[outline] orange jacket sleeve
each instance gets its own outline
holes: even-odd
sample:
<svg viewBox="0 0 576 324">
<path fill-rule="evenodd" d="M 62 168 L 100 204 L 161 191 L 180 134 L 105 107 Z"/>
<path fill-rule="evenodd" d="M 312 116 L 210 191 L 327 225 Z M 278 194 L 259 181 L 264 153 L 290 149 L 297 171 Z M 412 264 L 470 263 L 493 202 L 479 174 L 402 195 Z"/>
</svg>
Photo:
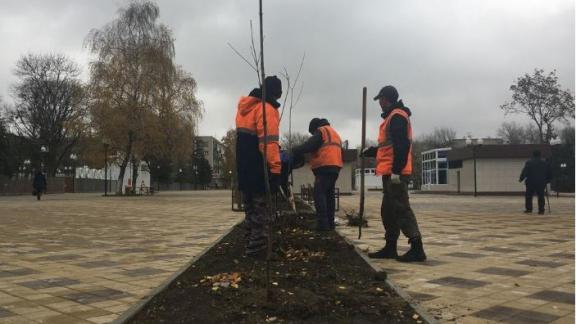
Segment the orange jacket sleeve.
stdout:
<svg viewBox="0 0 576 324">
<path fill-rule="evenodd" d="M 266 103 L 267 133 L 267 160 L 269 171 L 274 174 L 281 174 L 281 165 L 279 141 L 279 123 L 280 123 L 278 110 L 274 108 L 270 105 Z M 257 132 L 259 140 L 259 148 L 263 155 L 264 151 L 264 127 L 262 110 L 259 109 L 257 121 Z"/>
</svg>

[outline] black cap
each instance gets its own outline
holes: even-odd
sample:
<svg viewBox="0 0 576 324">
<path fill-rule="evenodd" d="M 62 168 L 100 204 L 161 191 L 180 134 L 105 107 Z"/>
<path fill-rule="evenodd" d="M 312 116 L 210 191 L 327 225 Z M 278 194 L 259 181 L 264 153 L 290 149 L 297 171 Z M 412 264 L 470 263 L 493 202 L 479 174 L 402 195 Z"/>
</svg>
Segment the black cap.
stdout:
<svg viewBox="0 0 576 324">
<path fill-rule="evenodd" d="M 266 91 L 269 96 L 276 98 L 280 98 L 282 94 L 282 84 L 280 79 L 276 76 L 269 76 L 265 78 Z"/>
<path fill-rule="evenodd" d="M 382 88 L 376 97 L 374 97 L 374 100 L 378 100 L 383 97 L 385 98 L 392 103 L 393 103 L 397 102 L 399 95 L 395 87 L 389 85 Z"/>
<path fill-rule="evenodd" d="M 309 132 L 310 134 L 314 134 L 314 133 L 319 127 L 323 126 L 330 125 L 327 119 L 321 118 L 314 118 L 310 121 L 309 126 Z"/>
</svg>

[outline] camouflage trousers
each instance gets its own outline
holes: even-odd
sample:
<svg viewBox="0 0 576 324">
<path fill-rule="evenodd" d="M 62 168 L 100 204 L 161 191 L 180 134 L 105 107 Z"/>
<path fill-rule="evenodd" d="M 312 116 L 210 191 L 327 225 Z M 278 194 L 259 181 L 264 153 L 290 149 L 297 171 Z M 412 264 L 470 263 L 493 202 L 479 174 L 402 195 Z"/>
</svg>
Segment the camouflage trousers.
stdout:
<svg viewBox="0 0 576 324">
<path fill-rule="evenodd" d="M 267 232 L 270 221 L 266 208 L 266 198 L 265 194 L 247 193 L 243 193 L 243 200 L 245 216 L 244 226 L 246 230 L 245 238 L 247 243 L 246 250 L 247 255 L 257 253 L 267 248 Z"/>
<path fill-rule="evenodd" d="M 383 186 L 383 195 L 381 209 L 381 216 L 385 231 L 385 239 L 393 241 L 398 240 L 400 231 L 409 239 L 421 238 L 421 236 L 415 216 L 410 206 L 408 192 L 408 176 L 400 176 L 401 183 L 392 183 L 389 176 L 382 176 Z"/>
</svg>

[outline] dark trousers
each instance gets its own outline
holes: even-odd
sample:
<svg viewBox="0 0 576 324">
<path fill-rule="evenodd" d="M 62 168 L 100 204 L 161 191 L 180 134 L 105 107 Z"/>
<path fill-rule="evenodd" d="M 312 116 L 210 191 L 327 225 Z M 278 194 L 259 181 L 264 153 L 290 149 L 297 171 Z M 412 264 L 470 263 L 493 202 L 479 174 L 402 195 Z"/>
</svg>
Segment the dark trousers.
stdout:
<svg viewBox="0 0 576 324">
<path fill-rule="evenodd" d="M 246 229 L 246 236 L 247 242 L 246 253 L 249 254 L 256 253 L 267 248 L 267 227 L 270 223 L 266 208 L 266 198 L 265 194 L 260 194 L 245 192 L 243 192 L 243 202 L 245 214 L 245 218 L 244 225 Z"/>
<path fill-rule="evenodd" d="M 334 219 L 335 211 L 335 184 L 338 178 L 338 173 L 332 174 L 319 174 L 315 176 L 314 191 L 314 200 L 317 217 L 317 227 L 320 229 L 334 229 L 335 227 Z"/>
<path fill-rule="evenodd" d="M 526 186 L 525 199 L 525 207 L 527 211 L 532 211 L 533 209 L 533 198 L 534 194 L 537 194 L 538 198 L 538 208 L 539 212 L 544 212 L 545 210 L 545 187 L 547 186 L 543 185 L 545 186 Z"/>
<path fill-rule="evenodd" d="M 409 239 L 421 238 L 421 236 L 415 215 L 410 207 L 407 184 L 409 179 L 405 176 L 401 176 L 401 183 L 392 183 L 389 176 L 382 176 L 383 186 L 383 196 L 381 208 L 381 216 L 385 231 L 385 240 L 395 241 L 399 238 L 400 230 Z"/>
</svg>

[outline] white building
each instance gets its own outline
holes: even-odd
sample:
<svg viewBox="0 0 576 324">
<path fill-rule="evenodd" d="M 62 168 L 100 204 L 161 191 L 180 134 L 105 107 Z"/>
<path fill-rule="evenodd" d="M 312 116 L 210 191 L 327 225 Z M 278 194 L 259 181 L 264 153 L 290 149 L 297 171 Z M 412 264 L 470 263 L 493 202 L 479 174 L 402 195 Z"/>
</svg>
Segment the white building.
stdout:
<svg viewBox="0 0 576 324">
<path fill-rule="evenodd" d="M 447 151 L 446 157 L 448 166 L 446 183 L 439 183 L 440 177 L 436 177 L 437 182 L 422 186 L 422 190 L 441 192 L 489 194 L 499 194 L 522 193 L 525 189 L 525 185 L 517 180 L 526 161 L 531 158 L 534 151 L 539 150 L 544 158 L 550 158 L 552 148 L 548 145 L 530 144 L 508 145 L 479 144 L 475 143 L 468 146 L 453 148 Z M 433 164 L 428 164 L 427 172 L 439 174 L 444 170 L 438 166 L 443 166 L 444 158 L 438 158 L 438 150 L 431 150 L 423 153 L 436 152 L 436 159 L 431 156 L 423 157 L 423 163 L 427 162 L 436 161 L 436 169 Z M 440 152 L 446 149 L 439 149 Z"/>
</svg>

